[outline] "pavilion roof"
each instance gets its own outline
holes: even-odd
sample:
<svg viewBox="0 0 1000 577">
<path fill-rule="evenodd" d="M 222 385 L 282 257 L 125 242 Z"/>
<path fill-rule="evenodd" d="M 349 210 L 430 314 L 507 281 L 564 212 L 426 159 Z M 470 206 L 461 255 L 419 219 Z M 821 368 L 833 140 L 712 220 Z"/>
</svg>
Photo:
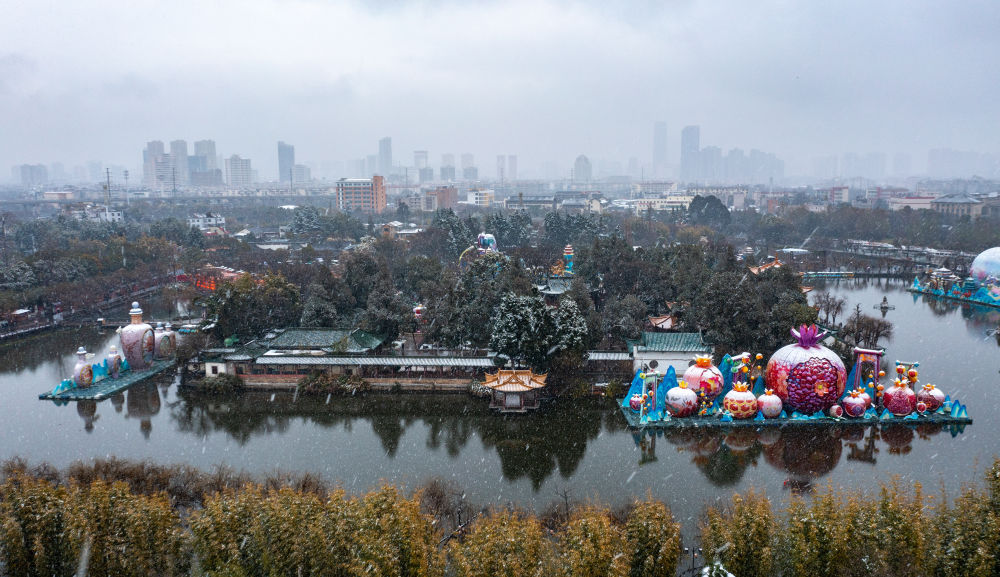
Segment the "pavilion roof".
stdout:
<svg viewBox="0 0 1000 577">
<path fill-rule="evenodd" d="M 485 386 L 495 391 L 506 392 L 525 392 L 546 387 L 545 382 L 547 375 L 543 374 L 539 375 L 535 374 L 530 370 L 499 370 L 494 374 L 486 374 Z"/>
</svg>

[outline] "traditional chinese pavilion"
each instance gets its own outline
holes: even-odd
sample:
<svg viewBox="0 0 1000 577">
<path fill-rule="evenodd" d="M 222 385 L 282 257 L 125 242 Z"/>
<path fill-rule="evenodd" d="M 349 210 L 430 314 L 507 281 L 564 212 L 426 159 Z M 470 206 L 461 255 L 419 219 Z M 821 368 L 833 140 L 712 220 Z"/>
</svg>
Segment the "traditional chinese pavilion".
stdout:
<svg viewBox="0 0 1000 577">
<path fill-rule="evenodd" d="M 529 370 L 499 370 L 494 374 L 486 374 L 484 385 L 491 390 L 491 399 L 490 408 L 497 409 L 501 412 L 525 412 L 539 407 L 539 398 L 541 390 L 545 388 L 547 374 L 538 375 Z"/>
</svg>

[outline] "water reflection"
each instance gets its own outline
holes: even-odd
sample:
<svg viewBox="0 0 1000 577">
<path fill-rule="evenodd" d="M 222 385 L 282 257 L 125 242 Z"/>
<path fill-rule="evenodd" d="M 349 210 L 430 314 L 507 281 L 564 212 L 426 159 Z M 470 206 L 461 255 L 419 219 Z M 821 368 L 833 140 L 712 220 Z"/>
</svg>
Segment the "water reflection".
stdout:
<svg viewBox="0 0 1000 577">
<path fill-rule="evenodd" d="M 846 460 L 875 466 L 881 449 L 892 455 L 905 455 L 911 453 L 915 439 L 926 440 L 943 432 L 956 436 L 964 431 L 964 427 L 927 423 L 912 425 L 895 423 L 886 425 L 847 424 L 839 426 L 760 427 L 745 427 L 728 430 L 690 427 L 650 431 L 636 431 L 632 433 L 634 443 L 640 449 L 639 466 L 657 462 L 657 444 L 663 445 L 664 440 L 676 453 L 690 454 L 690 460 L 714 486 L 723 487 L 737 485 L 749 467 L 758 465 L 761 459 L 776 470 L 788 473 L 783 487 L 797 493 L 810 491 L 815 480 L 832 472 L 842 462 L 846 451 Z"/>
<path fill-rule="evenodd" d="M 490 411 L 482 401 L 461 395 L 373 395 L 351 398 L 296 398 L 293 394 L 252 392 L 232 397 L 211 397 L 185 392 L 169 409 L 179 431 L 202 437 L 216 431 L 223 431 L 243 446 L 256 436 L 286 433 L 293 420 L 304 420 L 322 427 L 354 431 L 362 422 L 369 425 L 387 458 L 396 458 L 403 435 L 415 425 L 426 431 L 425 447 L 435 451 L 443 449 L 449 457 L 456 458 L 473 437 L 478 438 L 485 448 L 495 451 L 499 459 L 504 478 L 508 480 L 528 479 L 536 490 L 557 471 L 563 479 L 571 479 L 584 456 L 588 442 L 596 438 L 604 428 L 620 431 L 626 426 L 615 406 L 584 401 L 549 409 L 532 415 L 503 416 Z"/>
<path fill-rule="evenodd" d="M 155 383 L 151 381 L 145 381 L 130 387 L 125 394 L 125 403 L 127 412 L 125 417 L 129 419 L 138 419 L 140 423 L 139 427 L 143 436 L 148 439 L 152 431 L 152 418 L 160 412 L 160 396 L 159 391 Z"/>
</svg>

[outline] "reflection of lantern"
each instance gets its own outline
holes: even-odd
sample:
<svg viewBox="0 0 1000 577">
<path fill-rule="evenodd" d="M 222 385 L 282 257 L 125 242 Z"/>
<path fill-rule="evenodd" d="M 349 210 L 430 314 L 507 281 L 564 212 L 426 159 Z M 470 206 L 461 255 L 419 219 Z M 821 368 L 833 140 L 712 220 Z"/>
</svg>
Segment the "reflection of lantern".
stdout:
<svg viewBox="0 0 1000 577">
<path fill-rule="evenodd" d="M 806 479 L 819 477 L 832 471 L 840 460 L 843 447 L 840 439 L 835 437 L 835 431 L 808 428 L 806 429 L 782 429 L 781 441 L 765 448 L 765 457 L 768 462 L 778 469 L 784 470 L 800 478 Z"/>
<path fill-rule="evenodd" d="M 891 413 L 896 416 L 904 416 L 908 415 L 914 411 L 916 407 L 916 395 L 907 383 L 897 380 L 887 389 L 883 393 L 883 406 Z"/>
<path fill-rule="evenodd" d="M 758 409 L 757 399 L 748 389 L 747 383 L 734 383 L 733 388 L 723 399 L 723 407 L 732 414 L 733 418 L 742 419 L 752 418 L 756 413 Z"/>
<path fill-rule="evenodd" d="M 120 339 L 123 353 L 130 367 L 135 370 L 146 369 L 152 362 L 155 348 L 154 334 L 151 326 L 142 320 L 142 311 L 137 302 L 133 302 L 130 312 L 131 324 L 127 325 L 121 329 Z"/>
<path fill-rule="evenodd" d="M 725 445 L 735 452 L 742 452 L 748 450 L 753 447 L 754 443 L 757 439 L 757 433 L 752 427 L 740 427 L 732 429 L 725 437 L 724 440 Z"/>
<path fill-rule="evenodd" d="M 91 365 L 87 359 L 87 353 L 84 347 L 80 346 L 76 354 L 78 359 L 74 367 L 73 380 L 77 387 L 84 388 L 90 387 L 93 382 L 93 370 Z"/>
<path fill-rule="evenodd" d="M 716 398 L 721 392 L 724 383 L 722 374 L 720 370 L 712 364 L 712 357 L 705 355 L 699 355 L 695 357 L 695 364 L 687 368 L 682 378 L 696 394 L 703 392 L 706 399 L 710 401 Z"/>
<path fill-rule="evenodd" d="M 682 379 L 676 386 L 669 389 L 666 394 L 665 403 L 665 407 L 672 417 L 686 417 L 695 413 L 698 407 L 698 399 L 697 395 L 692 389 L 688 388 L 688 383 Z"/>
<path fill-rule="evenodd" d="M 781 414 L 783 407 L 781 399 L 773 393 L 772 389 L 766 389 L 764 394 L 757 398 L 757 402 L 758 410 L 762 413 L 765 418 L 776 418 Z"/>
<path fill-rule="evenodd" d="M 881 434 L 881 438 L 889 447 L 890 454 L 904 454 L 909 453 L 912 449 L 911 444 L 915 435 L 913 429 L 907 426 L 900 424 L 893 424 L 882 429 Z"/>
<path fill-rule="evenodd" d="M 928 412 L 935 412 L 944 404 L 945 396 L 943 392 L 932 384 L 929 383 L 924 385 L 922 389 L 917 393 L 916 398 L 918 402 L 925 402 Z"/>
<path fill-rule="evenodd" d="M 768 362 L 765 373 L 766 382 L 790 409 L 806 414 L 823 411 L 835 404 L 844 391 L 847 374 L 843 362 L 834 352 L 818 343 L 827 333 L 820 332 L 815 325 L 803 326 L 797 331 L 792 329 L 792 333 L 797 339 L 797 343 L 785 346 L 774 353 Z"/>
</svg>

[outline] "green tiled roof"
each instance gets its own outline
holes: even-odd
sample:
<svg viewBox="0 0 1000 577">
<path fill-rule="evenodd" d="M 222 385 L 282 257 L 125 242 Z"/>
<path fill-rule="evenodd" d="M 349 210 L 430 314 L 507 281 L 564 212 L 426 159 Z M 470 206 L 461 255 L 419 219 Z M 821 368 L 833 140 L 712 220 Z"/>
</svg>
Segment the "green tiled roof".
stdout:
<svg viewBox="0 0 1000 577">
<path fill-rule="evenodd" d="M 384 339 L 366 332 L 359 329 L 350 330 L 319 328 L 289 328 L 270 341 L 269 347 L 273 349 L 331 349 L 336 352 L 353 353 L 369 352 L 382 344 Z"/>
<path fill-rule="evenodd" d="M 644 332 L 639 342 L 635 343 L 640 351 L 663 352 L 690 352 L 695 353 L 711 351 L 711 347 L 703 343 L 700 333 L 676 333 Z"/>
</svg>

